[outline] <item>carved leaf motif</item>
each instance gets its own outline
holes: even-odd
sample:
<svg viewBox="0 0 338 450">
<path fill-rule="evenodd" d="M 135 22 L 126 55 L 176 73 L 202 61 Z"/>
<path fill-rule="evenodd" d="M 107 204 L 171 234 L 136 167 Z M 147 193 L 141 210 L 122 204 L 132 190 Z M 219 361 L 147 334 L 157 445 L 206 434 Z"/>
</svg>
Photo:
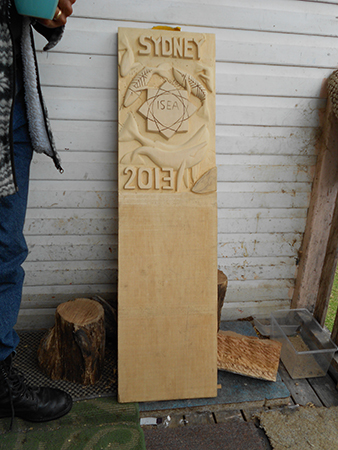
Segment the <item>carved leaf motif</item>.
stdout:
<svg viewBox="0 0 338 450">
<path fill-rule="evenodd" d="M 215 192 L 217 189 L 217 170 L 216 166 L 205 173 L 195 184 L 192 189 L 192 192 L 199 194 L 205 194 Z"/>
</svg>

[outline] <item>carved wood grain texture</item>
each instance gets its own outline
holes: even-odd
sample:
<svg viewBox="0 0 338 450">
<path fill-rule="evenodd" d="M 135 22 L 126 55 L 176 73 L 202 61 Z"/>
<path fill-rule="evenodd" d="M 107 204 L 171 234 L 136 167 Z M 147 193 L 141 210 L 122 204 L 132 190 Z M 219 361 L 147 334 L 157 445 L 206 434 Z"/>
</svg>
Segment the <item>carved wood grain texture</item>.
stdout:
<svg viewBox="0 0 338 450">
<path fill-rule="evenodd" d="M 272 381 L 276 381 L 279 363 L 281 348 L 281 343 L 269 340 L 262 340 L 255 337 L 247 337 L 231 331 L 224 331 L 220 330 L 218 333 L 218 368 L 239 374 L 261 379 Z"/>
<path fill-rule="evenodd" d="M 214 93 L 198 90 L 201 82 L 195 83 L 197 62 L 206 65 L 213 72 L 213 39 L 204 35 L 153 30 L 119 29 L 120 72 L 119 85 L 119 184 L 118 285 L 118 397 L 120 402 L 165 400 L 217 396 L 217 193 L 196 194 L 191 191 L 194 181 L 215 165 L 215 137 Z M 190 58 L 155 56 L 170 49 L 174 38 L 183 40 L 197 51 L 196 42 L 206 41 L 201 60 L 197 61 L 195 56 Z M 174 114 L 183 106 L 185 123 L 178 127 L 180 117 Z M 177 75 L 176 70 L 184 71 L 183 79 Z M 188 102 L 194 103 L 195 109 L 188 109 Z M 154 46 L 155 38 L 158 43 L 164 42 L 164 46 Z M 140 58 L 139 52 L 148 53 Z"/>
</svg>

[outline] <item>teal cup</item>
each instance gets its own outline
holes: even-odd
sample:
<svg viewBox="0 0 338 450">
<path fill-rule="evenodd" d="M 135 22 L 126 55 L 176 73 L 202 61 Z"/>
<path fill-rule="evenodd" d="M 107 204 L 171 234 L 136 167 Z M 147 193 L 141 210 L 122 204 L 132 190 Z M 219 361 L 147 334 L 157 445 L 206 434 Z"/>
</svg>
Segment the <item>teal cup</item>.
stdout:
<svg viewBox="0 0 338 450">
<path fill-rule="evenodd" d="M 56 9 L 58 4 L 58 0 L 15 0 L 15 5 L 18 13 L 22 15 L 40 18 L 52 20 L 54 17 Z"/>
</svg>

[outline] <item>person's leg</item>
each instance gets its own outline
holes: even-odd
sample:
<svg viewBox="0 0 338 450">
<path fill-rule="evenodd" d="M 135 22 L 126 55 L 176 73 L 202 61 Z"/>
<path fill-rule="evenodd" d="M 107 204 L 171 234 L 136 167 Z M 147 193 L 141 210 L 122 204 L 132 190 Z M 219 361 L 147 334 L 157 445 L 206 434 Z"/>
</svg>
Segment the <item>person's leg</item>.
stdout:
<svg viewBox="0 0 338 450">
<path fill-rule="evenodd" d="M 68 413 L 72 406 L 72 399 L 70 395 L 58 389 L 31 386 L 27 385 L 25 378 L 13 365 L 13 358 L 15 349 L 19 341 L 18 335 L 13 328 L 16 322 L 20 306 L 24 276 L 24 272 L 21 266 L 28 253 L 23 231 L 27 203 L 29 171 L 32 153 L 28 131 L 22 89 L 17 95 L 15 101 L 13 123 L 14 157 L 16 178 L 18 189 L 17 193 L 0 200 L 0 417 L 12 417 L 11 427 L 15 416 L 34 422 L 42 422 L 56 419 Z"/>
<path fill-rule="evenodd" d="M 18 190 L 16 194 L 0 199 L 0 361 L 6 359 L 15 349 L 19 341 L 18 335 L 13 328 L 16 323 L 21 301 L 22 289 L 24 277 L 24 271 L 21 266 L 28 253 L 23 231 L 27 202 L 30 164 L 32 157 L 32 150 L 28 133 L 22 89 L 16 96 L 13 119 L 13 133 L 15 173 Z"/>
</svg>

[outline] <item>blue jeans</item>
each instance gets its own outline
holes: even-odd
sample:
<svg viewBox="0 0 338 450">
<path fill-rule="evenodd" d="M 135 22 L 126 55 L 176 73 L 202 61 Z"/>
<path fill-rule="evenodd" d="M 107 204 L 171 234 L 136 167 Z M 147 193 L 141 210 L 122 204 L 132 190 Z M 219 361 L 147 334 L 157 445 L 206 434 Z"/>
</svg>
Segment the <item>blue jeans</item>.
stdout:
<svg viewBox="0 0 338 450">
<path fill-rule="evenodd" d="M 18 188 L 17 193 L 4 198 L 0 198 L 0 361 L 6 359 L 15 349 L 19 342 L 19 337 L 13 328 L 16 323 L 20 307 L 24 277 L 24 271 L 21 266 L 27 256 L 28 251 L 23 232 L 27 203 L 30 165 L 32 157 L 32 149 L 28 131 L 23 92 L 21 80 L 18 80 L 14 108 L 13 123 L 14 160 L 16 181 Z"/>
</svg>

